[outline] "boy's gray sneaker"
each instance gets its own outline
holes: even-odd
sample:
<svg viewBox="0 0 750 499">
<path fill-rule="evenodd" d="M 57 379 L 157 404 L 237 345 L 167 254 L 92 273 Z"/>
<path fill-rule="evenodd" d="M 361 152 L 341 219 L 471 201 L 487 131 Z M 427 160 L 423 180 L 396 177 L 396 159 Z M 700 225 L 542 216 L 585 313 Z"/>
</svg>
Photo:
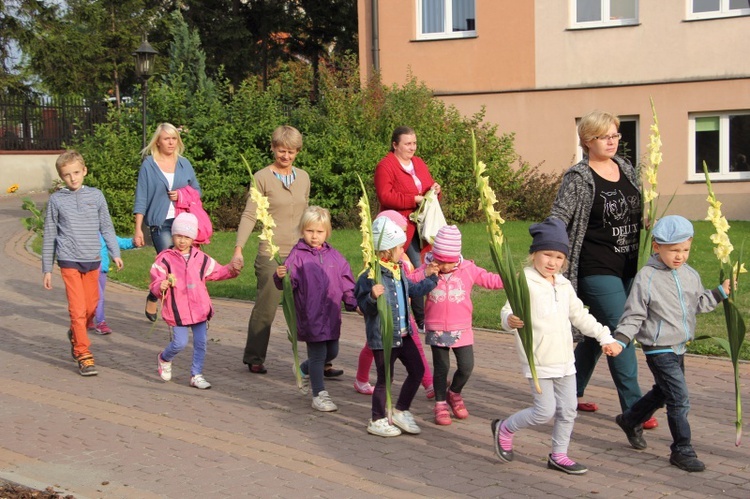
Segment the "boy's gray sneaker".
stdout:
<svg viewBox="0 0 750 499">
<path fill-rule="evenodd" d="M 79 371 L 82 376 L 94 376 L 98 374 L 98 372 L 96 369 L 93 357 L 89 355 L 78 361 L 79 367 Z"/>
</svg>

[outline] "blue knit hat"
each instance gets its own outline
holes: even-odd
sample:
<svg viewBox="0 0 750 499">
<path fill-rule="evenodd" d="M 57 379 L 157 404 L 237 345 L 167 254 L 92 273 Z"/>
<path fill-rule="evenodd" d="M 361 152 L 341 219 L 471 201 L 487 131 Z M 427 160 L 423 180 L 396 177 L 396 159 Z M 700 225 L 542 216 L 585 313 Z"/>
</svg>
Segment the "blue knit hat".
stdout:
<svg viewBox="0 0 750 499">
<path fill-rule="evenodd" d="M 671 215 L 664 217 L 656 222 L 652 234 L 654 242 L 661 244 L 675 244 L 683 242 L 693 237 L 694 233 L 693 227 L 690 221 L 683 217 L 678 215 Z"/>
<path fill-rule="evenodd" d="M 560 219 L 549 217 L 542 222 L 529 226 L 529 232 L 533 239 L 528 253 L 545 250 L 552 250 L 561 252 L 567 257 L 569 253 L 569 240 L 565 225 Z"/>
</svg>

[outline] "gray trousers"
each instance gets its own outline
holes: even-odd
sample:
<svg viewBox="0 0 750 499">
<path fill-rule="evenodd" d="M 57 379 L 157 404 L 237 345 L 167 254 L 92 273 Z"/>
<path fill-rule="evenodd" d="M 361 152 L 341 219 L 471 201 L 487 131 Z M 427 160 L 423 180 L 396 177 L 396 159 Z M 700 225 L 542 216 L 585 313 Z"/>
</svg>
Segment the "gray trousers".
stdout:
<svg viewBox="0 0 750 499">
<path fill-rule="evenodd" d="M 532 394 L 534 398 L 534 405 L 515 413 L 504 422 L 507 430 L 514 433 L 529 426 L 545 424 L 554 418 L 552 438 L 552 453 L 567 453 L 569 443 L 577 413 L 576 380 L 574 374 L 560 378 L 553 378 L 539 379 L 542 393 L 537 393 L 532 379 L 529 379 Z"/>
</svg>

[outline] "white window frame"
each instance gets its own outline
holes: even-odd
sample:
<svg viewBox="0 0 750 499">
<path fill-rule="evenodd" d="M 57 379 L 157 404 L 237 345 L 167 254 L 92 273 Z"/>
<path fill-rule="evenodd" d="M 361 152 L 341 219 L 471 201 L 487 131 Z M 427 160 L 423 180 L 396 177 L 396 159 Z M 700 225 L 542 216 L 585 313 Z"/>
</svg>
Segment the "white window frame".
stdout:
<svg viewBox="0 0 750 499">
<path fill-rule="evenodd" d="M 709 174 L 711 180 L 746 180 L 750 179 L 750 172 L 730 172 L 729 131 L 729 116 L 750 115 L 750 111 L 724 111 L 722 112 L 712 112 L 690 113 L 689 120 L 688 181 L 705 181 L 705 176 L 703 172 L 697 173 L 694 171 L 696 167 L 696 157 L 695 153 L 696 145 L 696 118 L 711 117 L 719 117 L 719 171 L 710 173 Z"/>
<path fill-rule="evenodd" d="M 578 0 L 569 0 L 569 25 L 571 29 L 583 29 L 609 27 L 639 25 L 639 0 L 633 0 L 635 3 L 635 18 L 613 20 L 609 19 L 610 13 L 611 0 L 600 0 L 601 4 L 602 19 L 597 21 L 577 22 L 577 12 Z"/>
<path fill-rule="evenodd" d="M 728 0 L 720 0 L 720 8 L 718 11 L 706 12 L 699 12 L 697 13 L 693 12 L 693 0 L 686 0 L 686 18 L 689 20 L 714 19 L 733 17 L 746 16 L 750 15 L 750 7 L 742 9 L 729 9 L 730 1 Z"/>
<path fill-rule="evenodd" d="M 447 39 L 470 38 L 477 36 L 476 23 L 475 19 L 475 29 L 466 31 L 452 31 L 453 22 L 453 15 L 452 0 L 444 0 L 444 9 L 445 13 L 444 28 L 444 32 L 430 33 L 423 33 L 422 20 L 422 0 L 415 0 L 416 6 L 416 18 L 417 22 L 416 39 L 421 40 L 436 40 Z M 476 14 L 477 4 L 477 0 L 474 0 L 474 8 Z"/>
</svg>

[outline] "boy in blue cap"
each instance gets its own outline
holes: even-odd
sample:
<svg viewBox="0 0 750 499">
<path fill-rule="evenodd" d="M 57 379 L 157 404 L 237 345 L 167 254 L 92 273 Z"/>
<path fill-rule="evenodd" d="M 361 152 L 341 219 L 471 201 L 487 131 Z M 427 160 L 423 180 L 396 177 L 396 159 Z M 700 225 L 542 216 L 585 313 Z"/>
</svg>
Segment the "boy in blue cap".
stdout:
<svg viewBox="0 0 750 499">
<path fill-rule="evenodd" d="M 626 345 L 634 338 L 641 344 L 648 365 L 655 379 L 652 389 L 621 415 L 616 416 L 616 421 L 625 433 L 631 446 L 640 451 L 648 446 L 642 435 L 642 424 L 653 416 L 654 412 L 666 404 L 668 421 L 673 440 L 670 459 L 672 465 L 689 472 L 703 471 L 706 467 L 698 458 L 691 444 L 691 432 L 687 417 L 690 405 L 684 370 L 684 355 L 687 343 L 694 338 L 697 313 L 711 312 L 729 293 L 729 279 L 713 290 L 704 289 L 698 273 L 687 264 L 693 236 L 693 225 L 682 216 L 671 215 L 658 220 L 653 231 L 653 255 L 636 276 L 615 334 L 615 339 Z"/>
</svg>

